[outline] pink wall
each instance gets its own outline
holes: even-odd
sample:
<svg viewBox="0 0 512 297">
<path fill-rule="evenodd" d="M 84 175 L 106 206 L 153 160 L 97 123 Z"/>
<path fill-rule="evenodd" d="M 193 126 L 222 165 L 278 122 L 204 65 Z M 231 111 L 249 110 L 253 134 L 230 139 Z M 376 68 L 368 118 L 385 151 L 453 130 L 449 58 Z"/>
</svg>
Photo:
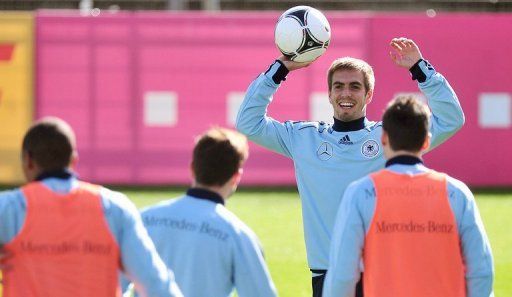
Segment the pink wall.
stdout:
<svg viewBox="0 0 512 297">
<path fill-rule="evenodd" d="M 194 136 L 213 125 L 229 126 L 226 96 L 231 92 L 244 92 L 248 84 L 279 55 L 273 44 L 273 29 L 278 13 L 234 13 L 212 14 L 190 13 L 133 13 L 103 14 L 98 17 L 82 17 L 76 14 L 47 12 L 37 14 L 37 116 L 56 115 L 68 120 L 76 130 L 79 142 L 80 164 L 78 168 L 81 177 L 98 182 L 136 184 L 186 184 L 190 181 L 188 167 Z M 467 117 L 466 126 L 453 138 L 426 158 L 429 165 L 449 173 L 473 185 L 512 185 L 512 180 L 503 169 L 512 167 L 512 159 L 507 153 L 512 143 L 511 127 L 499 129 L 480 129 L 478 123 L 478 94 L 482 92 L 504 92 L 512 94 L 512 86 L 509 74 L 512 70 L 512 60 L 507 58 L 512 49 L 512 41 L 506 37 L 512 26 L 512 15 L 443 15 L 432 18 L 417 14 L 400 15 L 327 13 L 333 32 L 331 46 L 325 55 L 309 68 L 292 74 L 280 89 L 268 112 L 278 120 L 309 118 L 309 97 L 311 92 L 326 92 L 325 73 L 331 61 L 338 56 L 350 55 L 368 60 L 375 68 L 377 80 L 375 98 L 369 109 L 370 118 L 379 119 L 386 102 L 397 92 L 418 90 L 406 71 L 394 67 L 387 56 L 389 40 L 395 36 L 409 36 L 417 41 L 426 57 L 446 76 L 457 91 Z M 252 144 L 244 178 L 244 184 L 294 184 L 293 164 L 285 158 Z M 177 117 L 175 125 L 157 127 L 148 125 L 144 115 L 144 99 L 148 92 L 170 92 L 177 96 Z"/>
<path fill-rule="evenodd" d="M 509 36 L 512 31 L 512 15 L 492 14 L 441 14 L 434 18 L 417 15 L 406 15 L 400 16 L 388 14 L 375 16 L 372 20 L 372 37 L 369 45 L 372 49 L 370 60 L 375 67 L 377 82 L 377 98 L 384 99 L 375 101 L 372 107 L 372 115 L 379 116 L 385 105 L 385 101 L 397 90 L 416 91 L 416 86 L 404 76 L 401 70 L 391 66 L 387 54 L 387 42 L 394 36 L 409 36 L 414 38 L 420 46 L 423 54 L 448 80 L 457 93 L 466 117 L 466 124 L 454 137 L 431 153 L 427 154 L 425 158 L 429 166 L 446 172 L 472 185 L 512 185 L 512 176 L 509 171 L 512 165 L 511 147 L 512 143 L 512 126 L 500 128 L 481 128 L 479 124 L 479 94 L 486 92 L 495 93 L 506 93 L 512 97 L 512 61 L 506 53 L 512 53 L 512 41 Z M 509 105 L 508 113 L 512 112 Z"/>
</svg>

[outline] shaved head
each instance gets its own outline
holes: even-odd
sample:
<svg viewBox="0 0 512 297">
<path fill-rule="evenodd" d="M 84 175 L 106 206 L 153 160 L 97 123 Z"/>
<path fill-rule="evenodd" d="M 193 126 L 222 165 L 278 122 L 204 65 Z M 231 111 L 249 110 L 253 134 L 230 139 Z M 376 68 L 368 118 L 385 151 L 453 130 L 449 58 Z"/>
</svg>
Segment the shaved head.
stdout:
<svg viewBox="0 0 512 297">
<path fill-rule="evenodd" d="M 34 123 L 24 136 L 22 147 L 22 153 L 35 162 L 42 171 L 48 171 L 63 170 L 70 166 L 76 151 L 76 142 L 74 133 L 71 127 L 64 121 L 55 117 L 46 117 Z"/>
</svg>

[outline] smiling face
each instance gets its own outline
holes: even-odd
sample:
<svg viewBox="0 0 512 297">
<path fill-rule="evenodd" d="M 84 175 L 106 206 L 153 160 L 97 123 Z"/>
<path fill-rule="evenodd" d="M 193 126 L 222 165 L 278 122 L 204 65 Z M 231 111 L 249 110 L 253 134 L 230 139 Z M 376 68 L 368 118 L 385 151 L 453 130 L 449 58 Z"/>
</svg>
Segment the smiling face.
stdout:
<svg viewBox="0 0 512 297">
<path fill-rule="evenodd" d="M 329 92 L 329 99 L 334 111 L 334 117 L 339 120 L 346 122 L 358 119 L 366 115 L 366 105 L 372 101 L 373 90 L 366 90 L 364 82 L 364 76 L 361 70 L 357 70 L 341 69 L 334 72 L 332 76 L 332 81 Z"/>
</svg>

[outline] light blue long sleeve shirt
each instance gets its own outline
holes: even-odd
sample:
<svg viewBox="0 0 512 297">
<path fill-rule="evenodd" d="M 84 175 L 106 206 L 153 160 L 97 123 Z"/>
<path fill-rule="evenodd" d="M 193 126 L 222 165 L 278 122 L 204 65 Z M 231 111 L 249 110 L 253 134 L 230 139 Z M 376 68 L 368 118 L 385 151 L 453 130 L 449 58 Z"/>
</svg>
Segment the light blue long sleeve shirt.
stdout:
<svg viewBox="0 0 512 297">
<path fill-rule="evenodd" d="M 328 268 L 330 240 L 337 210 L 346 187 L 352 182 L 384 167 L 385 161 L 380 142 L 383 124 L 365 119 L 364 129 L 347 132 L 338 132 L 333 129 L 331 124 L 320 122 L 299 122 L 287 121 L 283 123 L 275 120 L 267 115 L 267 108 L 279 86 L 271 79 L 281 65 L 275 62 L 266 73 L 259 76 L 249 87 L 238 114 L 236 122 L 236 128 L 254 142 L 293 160 L 298 189 L 302 204 L 302 212 L 308 262 L 310 269 L 324 270 Z M 427 79 L 418 86 L 426 97 L 432 112 L 430 130 L 432 134 L 431 149 L 445 141 L 461 128 L 464 122 L 464 115 L 455 93 L 444 77 L 425 63 L 420 63 L 421 70 Z"/>
<path fill-rule="evenodd" d="M 355 288 L 365 264 L 361 262 L 365 237 L 368 231 L 375 212 L 376 202 L 374 183 L 370 177 L 365 177 L 349 185 L 346 191 L 339 208 L 330 250 L 330 263 L 324 284 L 323 297 L 355 297 Z M 465 184 L 453 178 L 447 177 L 447 188 L 450 206 L 455 218 L 461 245 L 462 256 L 465 266 L 465 273 L 467 297 L 486 297 L 493 296 L 493 281 L 494 273 L 492 251 L 474 198 L 471 192 Z M 429 171 L 423 164 L 412 165 L 394 164 L 385 169 L 401 174 L 414 175 Z"/>
<path fill-rule="evenodd" d="M 103 211 L 110 231 L 113 235 L 120 249 L 121 260 L 124 272 L 136 285 L 138 291 L 144 296 L 183 296 L 175 283 L 173 274 L 167 268 L 156 252 L 155 248 L 144 227 L 139 213 L 135 206 L 125 195 L 102 187 L 100 192 Z M 23 192 L 19 189 L 0 192 L 0 245 L 6 244 L 13 240 L 24 225 L 27 207 Z M 64 179 L 51 177 L 45 179 L 41 182 L 54 192 L 67 193 L 78 185 L 78 180 L 74 177 Z"/>
<path fill-rule="evenodd" d="M 142 216 L 147 230 L 164 262 L 175 272 L 176 280 L 184 295 L 188 297 L 225 297 L 230 296 L 235 288 L 239 297 L 271 297 L 276 296 L 276 290 L 272 281 L 263 256 L 259 242 L 254 232 L 241 221 L 221 203 L 206 199 L 194 197 L 189 190 L 188 194 L 182 197 L 157 204 L 142 211 Z"/>
</svg>

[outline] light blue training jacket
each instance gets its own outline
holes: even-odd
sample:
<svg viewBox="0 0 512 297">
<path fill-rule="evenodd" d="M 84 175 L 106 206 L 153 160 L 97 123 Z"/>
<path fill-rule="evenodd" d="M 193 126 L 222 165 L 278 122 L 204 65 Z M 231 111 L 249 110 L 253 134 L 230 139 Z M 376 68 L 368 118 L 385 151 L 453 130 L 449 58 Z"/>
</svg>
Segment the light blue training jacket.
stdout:
<svg viewBox="0 0 512 297">
<path fill-rule="evenodd" d="M 174 271 L 177 282 L 185 297 L 224 297 L 231 296 L 235 288 L 239 297 L 276 297 L 276 291 L 265 262 L 258 239 L 252 230 L 248 227 L 224 206 L 222 197 L 215 193 L 204 189 L 193 188 L 188 190 L 186 195 L 172 200 L 166 201 L 145 209 L 141 213 L 147 230 L 164 262 Z"/>
<path fill-rule="evenodd" d="M 139 213 L 135 206 L 125 195 L 102 187 L 100 191 L 102 206 L 109 229 L 113 235 L 120 249 L 121 261 L 125 275 L 135 283 L 138 291 L 144 296 L 183 296 L 175 283 L 173 274 L 167 268 L 158 255 L 153 244 L 144 227 Z M 27 207 L 23 192 L 19 189 L 0 192 L 0 245 L 7 244 L 19 233 L 25 222 Z M 78 179 L 72 175 L 68 178 L 59 178 L 51 177 L 43 179 L 42 183 L 52 191 L 60 193 L 67 193 L 78 185 Z"/>
<path fill-rule="evenodd" d="M 358 131 L 342 132 L 335 131 L 332 124 L 322 122 L 294 121 L 279 122 L 267 115 L 267 108 L 280 85 L 272 79 L 283 71 L 283 64 L 275 62 L 266 73 L 260 75 L 250 85 L 239 111 L 236 122 L 236 128 L 254 142 L 293 160 L 297 184 L 302 203 L 302 212 L 308 262 L 310 269 L 326 270 L 328 266 L 330 243 L 337 210 L 345 190 L 350 183 L 384 167 L 385 161 L 380 142 L 382 131 L 382 124 L 364 119 L 364 127 Z M 455 93 L 444 77 L 440 74 L 426 61 L 422 60 L 417 66 L 425 76 L 425 81 L 418 84 L 421 91 L 426 97 L 432 111 L 430 132 L 432 133 L 431 148 L 434 148 L 445 141 L 461 128 L 464 122 L 463 112 Z"/>
<path fill-rule="evenodd" d="M 356 284 L 360 277 L 362 270 L 360 266 L 365 237 L 368 232 L 375 210 L 376 200 L 373 180 L 369 177 L 365 177 L 353 183 L 347 188 L 338 211 L 337 219 L 333 232 L 330 254 L 330 263 L 324 284 L 323 297 L 354 297 Z M 451 177 L 447 177 L 447 190 L 450 206 L 455 218 L 461 245 L 461 252 L 465 267 L 466 291 L 468 297 L 486 297 L 493 296 L 493 284 L 494 268 L 491 248 L 473 195 L 464 183 Z M 429 171 L 422 163 L 408 165 L 396 163 L 385 169 L 401 174 L 414 175 Z"/>
</svg>

